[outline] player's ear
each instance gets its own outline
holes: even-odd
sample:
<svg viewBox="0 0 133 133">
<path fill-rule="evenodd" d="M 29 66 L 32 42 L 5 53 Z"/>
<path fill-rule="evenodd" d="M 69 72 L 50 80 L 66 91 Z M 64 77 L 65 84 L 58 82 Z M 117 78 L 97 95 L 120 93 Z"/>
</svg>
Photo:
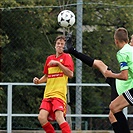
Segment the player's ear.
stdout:
<svg viewBox="0 0 133 133">
<path fill-rule="evenodd" d="M 117 45 L 117 40 L 115 38 L 114 40 Z"/>
</svg>

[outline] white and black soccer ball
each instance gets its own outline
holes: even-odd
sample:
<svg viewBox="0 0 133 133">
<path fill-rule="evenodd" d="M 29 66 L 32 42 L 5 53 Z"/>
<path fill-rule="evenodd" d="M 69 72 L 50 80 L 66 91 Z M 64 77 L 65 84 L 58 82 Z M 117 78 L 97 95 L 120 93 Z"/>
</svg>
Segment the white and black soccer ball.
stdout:
<svg viewBox="0 0 133 133">
<path fill-rule="evenodd" d="M 68 28 L 74 25 L 75 21 L 75 15 L 72 11 L 68 10 L 65 10 L 61 11 L 58 15 L 58 22 L 61 27 L 63 27 Z"/>
</svg>

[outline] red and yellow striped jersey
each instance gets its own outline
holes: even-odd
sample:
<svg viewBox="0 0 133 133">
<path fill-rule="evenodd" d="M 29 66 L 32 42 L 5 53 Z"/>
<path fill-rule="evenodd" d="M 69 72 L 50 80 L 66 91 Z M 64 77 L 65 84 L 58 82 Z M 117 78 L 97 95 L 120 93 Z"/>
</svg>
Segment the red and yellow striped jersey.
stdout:
<svg viewBox="0 0 133 133">
<path fill-rule="evenodd" d="M 44 66 L 44 70 L 43 72 L 48 75 L 48 77 L 44 93 L 44 98 L 50 98 L 54 97 L 59 98 L 66 102 L 67 87 L 68 79 L 68 75 L 67 77 L 59 67 L 54 65 L 52 66 L 48 66 L 48 64 L 51 60 L 55 60 L 60 62 L 61 63 L 66 67 L 70 69 L 72 71 L 74 71 L 74 64 L 72 58 L 70 54 L 63 53 L 63 54 L 56 58 L 56 57 L 57 56 L 53 55 L 48 56 L 48 57 Z"/>
</svg>

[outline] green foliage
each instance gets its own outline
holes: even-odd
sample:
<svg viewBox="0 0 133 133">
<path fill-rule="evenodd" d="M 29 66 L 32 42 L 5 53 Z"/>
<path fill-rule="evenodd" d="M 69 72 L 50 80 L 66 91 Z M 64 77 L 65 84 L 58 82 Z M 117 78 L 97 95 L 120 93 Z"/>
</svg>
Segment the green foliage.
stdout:
<svg viewBox="0 0 133 133">
<path fill-rule="evenodd" d="M 6 113 L 7 112 L 6 107 L 7 100 L 6 97 L 6 90 L 3 89 L 5 88 L 0 87 L 0 113 Z M 1 128 L 5 127 L 6 119 L 5 117 L 0 117 Z"/>
<path fill-rule="evenodd" d="M 3 88 L 1 86 L 0 88 L 0 112 L 5 112 L 4 104 L 6 103 L 6 99 L 5 101 L 6 96 Z"/>
<path fill-rule="evenodd" d="M 65 4 L 74 4 L 67 6 L 63 5 L 63 1 L 49 0 L 50 1 L 38 0 L 0 0 L 0 6 L 1 10 L 0 11 L 1 24 L 0 31 L 0 38 L 1 42 L 0 47 L 2 48 L 1 53 L 1 82 L 32 82 L 34 76 L 40 77 L 44 74 L 42 72 L 44 63 L 48 55 L 54 54 L 54 40 L 57 35 L 61 34 L 64 30 L 60 28 L 57 22 L 57 16 L 60 11 L 64 9 L 69 9 L 73 11 L 76 16 L 76 0 L 72 0 L 69 2 L 65 0 Z M 114 42 L 113 35 L 116 28 L 121 27 L 125 27 L 129 32 L 129 37 L 133 32 L 133 24 L 132 26 L 133 18 L 133 7 L 132 9 L 133 1 L 131 0 L 120 0 L 122 1 L 114 0 L 112 1 L 108 0 L 104 0 L 97 2 L 97 0 L 83 0 L 83 47 L 81 48 L 85 54 L 89 55 L 94 58 L 103 60 L 107 65 L 117 72 L 119 71 L 119 67 L 116 58 L 116 54 L 117 50 Z M 35 87 L 15 86 L 13 89 L 13 99 L 16 103 L 13 103 L 13 113 L 37 113 L 43 95 L 43 91 L 44 87 Z M 99 87 L 83 88 L 82 94 L 83 98 L 82 104 L 83 106 L 83 113 L 104 113 L 104 107 L 108 108 L 110 93 L 109 89 Z M 93 68 L 88 67 L 87 65 L 83 64 L 82 73 L 82 83 L 104 83 L 105 79 L 99 71 Z M 70 94 L 73 108 L 72 109 L 72 113 L 75 113 L 75 87 L 70 88 Z M 6 107 L 3 107 L 3 99 L 6 99 L 6 90 L 0 88 L 0 100 L 3 110 L 1 111 L 6 111 Z M 17 123 L 17 118 L 13 118 L 13 126 L 17 127 L 21 126 L 26 127 L 26 123 L 23 119 Z M 75 39 L 76 37 L 76 32 L 82 32 L 80 31 L 76 31 L 76 24 L 71 28 L 74 32 L 73 33 Z M 6 120 L 2 120 L 0 117 L 0 123 L 4 124 Z M 36 120 L 35 125 L 36 128 L 40 127 Z M 70 82 L 75 82 L 76 75 Z M 32 122 L 29 122 L 29 126 L 32 127 L 33 126 Z M 26 121 L 29 121 L 28 117 Z"/>
</svg>

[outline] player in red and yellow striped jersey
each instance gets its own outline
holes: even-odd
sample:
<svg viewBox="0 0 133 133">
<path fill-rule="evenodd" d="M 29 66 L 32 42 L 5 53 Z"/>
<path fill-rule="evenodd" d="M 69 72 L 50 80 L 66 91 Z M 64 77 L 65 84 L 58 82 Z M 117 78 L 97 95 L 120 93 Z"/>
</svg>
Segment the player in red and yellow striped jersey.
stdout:
<svg viewBox="0 0 133 133">
<path fill-rule="evenodd" d="M 45 86 L 44 96 L 42 102 L 40 106 L 40 110 L 38 118 L 43 128 L 46 132 L 47 133 L 55 133 L 53 126 L 52 126 L 48 120 L 52 121 L 55 120 L 57 121 L 62 131 L 62 133 L 71 133 L 71 130 L 69 125 L 66 121 L 64 117 L 66 113 L 66 100 L 67 88 L 68 78 L 72 78 L 73 77 L 74 65 L 72 58 L 70 55 L 63 52 L 63 49 L 65 45 L 65 37 L 61 36 L 58 36 L 55 41 L 55 45 L 56 53 L 57 54 L 48 56 L 44 66 L 44 77 L 43 75 L 40 79 L 36 77 L 32 81 L 36 84 L 38 84 L 46 82 L 46 88 Z"/>
</svg>

